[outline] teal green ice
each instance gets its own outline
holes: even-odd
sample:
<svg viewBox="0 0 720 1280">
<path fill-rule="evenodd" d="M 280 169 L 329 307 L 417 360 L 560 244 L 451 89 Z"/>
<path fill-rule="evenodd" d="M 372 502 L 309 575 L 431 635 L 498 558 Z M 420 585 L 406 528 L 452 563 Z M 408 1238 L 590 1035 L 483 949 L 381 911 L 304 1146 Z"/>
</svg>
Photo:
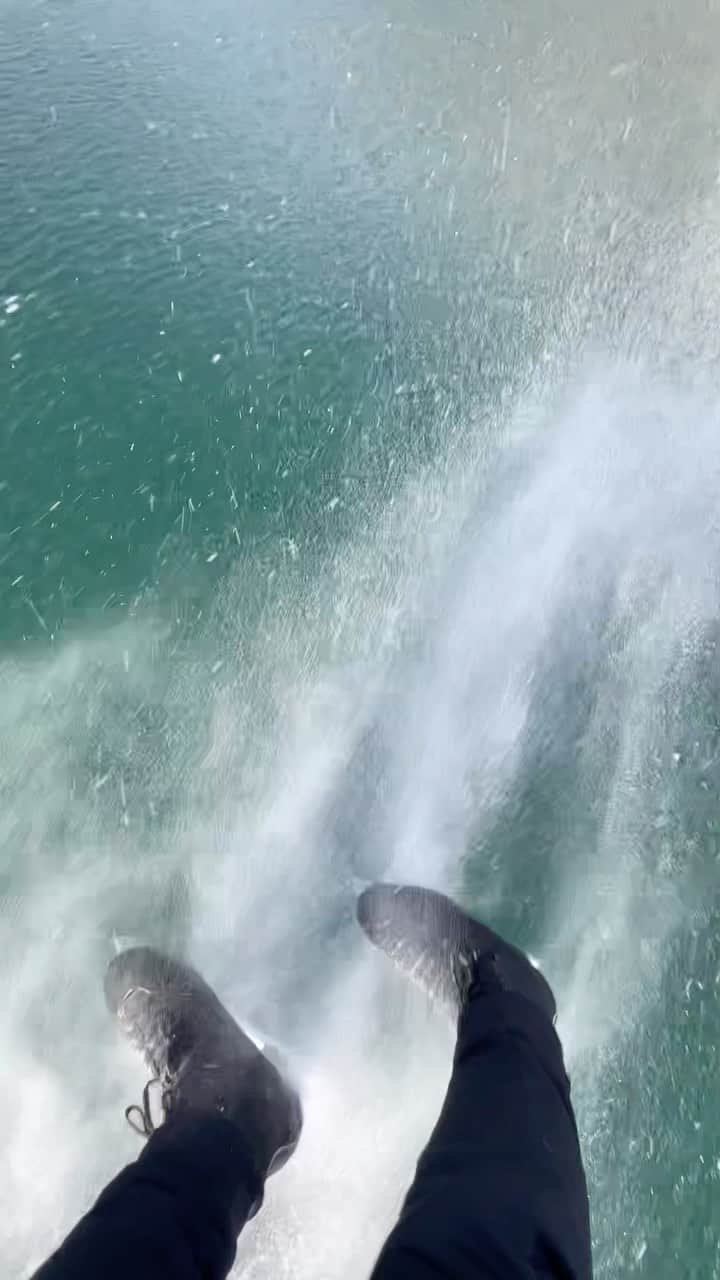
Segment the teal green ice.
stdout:
<svg viewBox="0 0 720 1280">
<path fill-rule="evenodd" d="M 106 1024 L 100 978 L 115 949 L 143 942 L 188 954 L 239 1017 L 293 1058 L 303 1081 L 307 1136 L 241 1244 L 238 1275 L 365 1276 L 396 1207 L 444 1082 L 447 1031 L 360 946 L 351 917 L 359 884 L 377 878 L 426 883 L 450 892 L 540 959 L 557 993 L 590 1187 L 597 1278 L 707 1279 L 719 1272 L 718 895 L 720 746 L 717 302 L 718 17 L 700 0 L 647 9 L 461 2 L 188 0 L 0 0 L 0 1036 L 8 1082 L 0 1102 L 4 1150 L 0 1271 L 29 1274 L 135 1147 L 121 1117 L 141 1078 Z"/>
</svg>

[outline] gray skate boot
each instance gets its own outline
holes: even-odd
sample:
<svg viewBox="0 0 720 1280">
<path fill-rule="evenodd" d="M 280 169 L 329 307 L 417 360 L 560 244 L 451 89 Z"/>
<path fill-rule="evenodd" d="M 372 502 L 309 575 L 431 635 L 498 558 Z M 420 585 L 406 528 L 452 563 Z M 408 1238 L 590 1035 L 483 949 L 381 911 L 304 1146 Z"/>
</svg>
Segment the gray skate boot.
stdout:
<svg viewBox="0 0 720 1280">
<path fill-rule="evenodd" d="M 357 902 L 357 920 L 371 942 L 389 956 L 403 973 L 412 979 L 433 998 L 439 1000 L 454 1017 L 458 1017 L 471 995 L 503 990 L 518 992 L 538 1006 L 552 1022 L 556 1015 L 555 999 L 548 983 L 523 952 L 465 912 L 443 894 L 420 887 L 376 883 L 364 890 Z"/>
<path fill-rule="evenodd" d="M 133 1128 L 146 1137 L 156 1128 L 151 1114 L 150 1099 L 152 1086 L 158 1089 L 163 1120 L 185 1113 L 209 1112 L 222 1115 L 240 1130 L 259 1177 L 263 1180 L 281 1168 L 296 1148 L 302 1127 L 302 1112 L 299 1097 L 277 1069 L 240 1028 L 201 976 L 192 968 L 150 948 L 140 947 L 121 952 L 109 965 L 105 978 L 105 993 L 109 1009 L 117 1018 L 122 1028 L 143 1055 L 152 1076 L 143 1093 L 143 1106 L 128 1107 L 126 1115 Z"/>
</svg>

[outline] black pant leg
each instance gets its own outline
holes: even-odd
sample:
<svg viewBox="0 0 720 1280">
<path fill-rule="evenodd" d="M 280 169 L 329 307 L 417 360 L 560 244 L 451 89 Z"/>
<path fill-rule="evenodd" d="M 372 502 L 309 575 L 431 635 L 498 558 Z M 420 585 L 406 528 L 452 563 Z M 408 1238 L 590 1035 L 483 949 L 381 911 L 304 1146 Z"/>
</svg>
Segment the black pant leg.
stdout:
<svg viewBox="0 0 720 1280">
<path fill-rule="evenodd" d="M 237 1235 L 262 1199 L 262 1185 L 253 1170 L 238 1128 L 220 1116 L 198 1114 L 169 1119 L 150 1139 L 139 1158 L 123 1170 L 111 1183 L 53 1256 L 37 1272 L 34 1280 L 224 1280 L 234 1263 Z"/>
<path fill-rule="evenodd" d="M 429 1280 L 479 1277 L 490 1280 L 589 1280 L 592 1274 L 588 1204 L 585 1179 L 560 1042 L 546 1015 L 523 997 L 509 991 L 478 995 L 470 1000 L 461 1020 L 452 1076 L 440 1118 L 417 1167 L 416 1176 L 399 1219 L 376 1264 L 372 1280 Z"/>
</svg>

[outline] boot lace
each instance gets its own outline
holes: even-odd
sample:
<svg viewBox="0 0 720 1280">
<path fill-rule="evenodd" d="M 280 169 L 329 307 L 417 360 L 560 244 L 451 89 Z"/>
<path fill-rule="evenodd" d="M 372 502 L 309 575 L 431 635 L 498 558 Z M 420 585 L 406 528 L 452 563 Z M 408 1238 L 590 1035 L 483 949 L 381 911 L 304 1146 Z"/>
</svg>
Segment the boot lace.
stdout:
<svg viewBox="0 0 720 1280">
<path fill-rule="evenodd" d="M 172 1109 L 173 1097 L 168 1076 L 163 1079 L 156 1077 L 148 1081 L 143 1091 L 141 1104 L 132 1104 L 125 1109 L 125 1118 L 130 1127 L 141 1137 L 148 1138 L 156 1131 L 156 1126 L 152 1116 L 152 1111 L 150 1103 L 150 1090 L 156 1086 L 161 1089 L 160 1102 L 165 1119 Z"/>
</svg>

